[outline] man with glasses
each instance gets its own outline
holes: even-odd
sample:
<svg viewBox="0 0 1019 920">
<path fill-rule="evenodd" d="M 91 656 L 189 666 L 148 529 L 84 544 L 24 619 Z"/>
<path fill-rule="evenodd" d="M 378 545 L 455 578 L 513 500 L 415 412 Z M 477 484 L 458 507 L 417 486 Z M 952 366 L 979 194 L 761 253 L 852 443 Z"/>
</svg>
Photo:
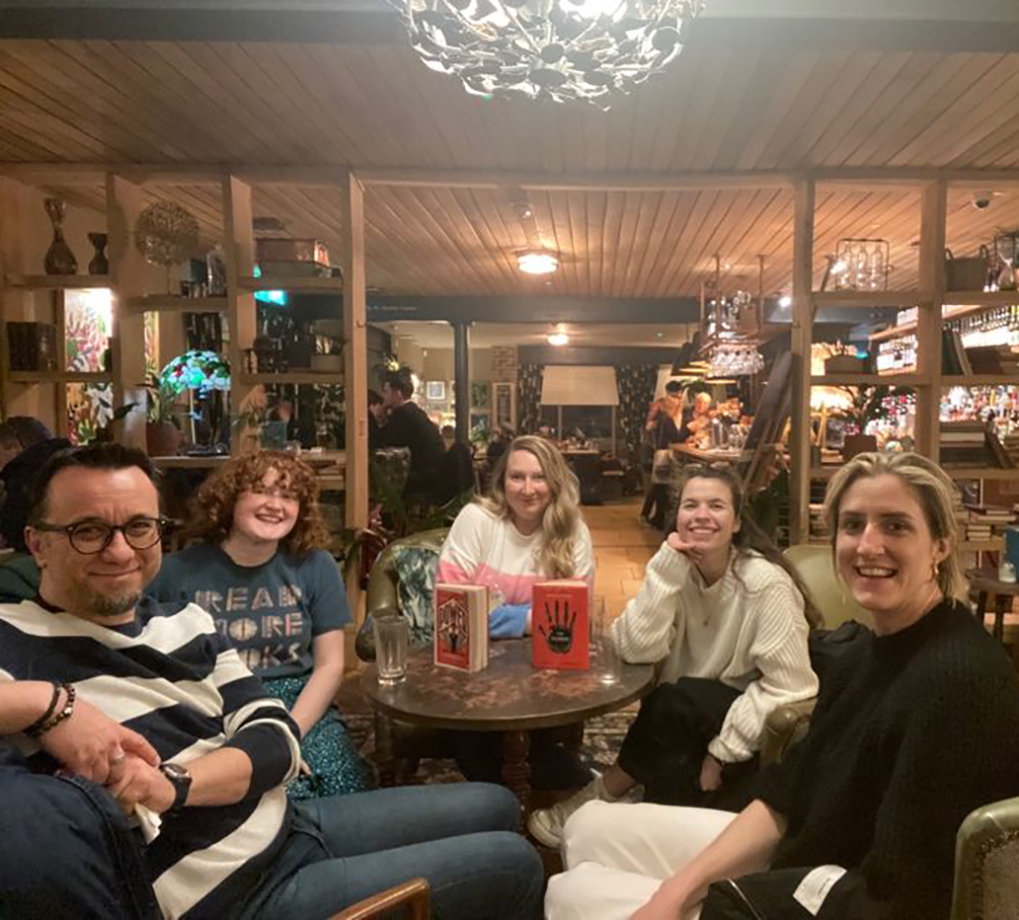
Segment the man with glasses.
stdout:
<svg viewBox="0 0 1019 920">
<path fill-rule="evenodd" d="M 0 915 L 21 917 L 150 918 L 329 916 L 356 900 L 418 874 L 428 877 L 445 917 L 527 918 L 537 914 L 541 885 L 540 859 L 513 830 L 519 818 L 515 798 L 504 789 L 477 785 L 386 790 L 289 807 L 283 786 L 300 768 L 299 730 L 281 703 L 270 698 L 216 631 L 211 616 L 195 604 L 166 608 L 142 596 L 161 564 L 162 519 L 151 465 L 144 454 L 112 444 L 61 453 L 40 470 L 25 539 L 42 572 L 37 598 L 17 604 L 0 604 L 0 730 L 25 758 L 25 765 L 0 767 Z"/>
</svg>

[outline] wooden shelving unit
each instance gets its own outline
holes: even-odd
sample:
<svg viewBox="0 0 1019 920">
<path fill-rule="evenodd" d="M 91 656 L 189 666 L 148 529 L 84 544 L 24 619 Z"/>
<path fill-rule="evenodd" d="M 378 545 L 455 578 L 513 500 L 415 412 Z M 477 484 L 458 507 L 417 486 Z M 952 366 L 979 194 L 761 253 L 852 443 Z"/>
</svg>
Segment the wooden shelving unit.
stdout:
<svg viewBox="0 0 1019 920">
<path fill-rule="evenodd" d="M 895 374 L 887 375 L 871 374 L 846 373 L 842 374 L 828 374 L 810 377 L 813 386 L 855 386 L 882 385 L 900 387 L 919 387 L 929 385 L 929 379 L 919 374 Z"/>
<path fill-rule="evenodd" d="M 814 292 L 813 301 L 817 308 L 834 307 L 869 309 L 879 307 L 895 307 L 904 309 L 917 305 L 923 299 L 920 290 L 910 291 L 854 291 Z"/>
<path fill-rule="evenodd" d="M 813 290 L 817 183 L 809 176 L 796 183 L 793 245 L 792 432 L 790 443 L 790 534 L 793 543 L 809 540 L 811 482 L 829 480 L 840 466 L 811 466 L 811 388 L 817 386 L 902 386 L 915 388 L 917 397 L 915 441 L 918 452 L 938 461 L 941 453 L 940 403 L 944 389 L 954 387 L 1019 385 L 1019 381 L 1005 374 L 942 375 L 942 332 L 944 321 L 976 314 L 990 308 L 1019 304 L 1019 291 L 946 291 L 944 261 L 948 212 L 948 191 L 953 182 L 949 178 L 919 177 L 908 183 L 920 192 L 920 237 L 918 281 L 914 289 L 882 292 L 856 291 L 821 292 Z M 883 330 L 869 337 L 873 345 L 910 334 L 916 336 L 917 368 L 885 374 L 836 374 L 812 375 L 810 365 L 814 323 L 817 309 L 826 307 L 870 309 L 880 307 L 917 308 L 917 320 Z M 945 468 L 956 481 L 974 480 L 984 482 L 1019 482 L 1019 469 L 980 467 Z M 1000 542 L 963 544 L 967 551 L 981 552 L 1000 548 Z M 868 184 L 861 179 L 859 187 L 866 190 Z"/>
<path fill-rule="evenodd" d="M 246 374 L 241 375 L 241 379 L 245 384 L 253 386 L 263 384 L 300 384 L 323 385 L 335 385 L 344 383 L 344 374 L 340 372 L 294 371 Z"/>
<path fill-rule="evenodd" d="M 112 373 L 60 371 L 40 371 L 36 372 L 20 371 L 12 371 L 7 374 L 7 379 L 13 383 L 31 384 L 48 383 L 81 383 L 108 384 L 114 382 Z"/>
<path fill-rule="evenodd" d="M 227 308 L 227 296 L 215 297 L 187 297 L 171 295 L 147 295 L 126 298 L 124 304 L 127 309 L 136 312 L 224 312 Z"/>
<path fill-rule="evenodd" d="M 109 288 L 111 284 L 110 276 L 105 275 L 31 275 L 9 274 L 4 279 L 5 288 L 15 290 L 93 289 L 100 288 Z"/>
<path fill-rule="evenodd" d="M 248 276 L 240 279 L 239 284 L 242 289 L 253 291 L 280 290 L 292 293 L 309 293 L 342 292 L 343 288 L 342 277 L 294 276 L 256 277 Z"/>
</svg>

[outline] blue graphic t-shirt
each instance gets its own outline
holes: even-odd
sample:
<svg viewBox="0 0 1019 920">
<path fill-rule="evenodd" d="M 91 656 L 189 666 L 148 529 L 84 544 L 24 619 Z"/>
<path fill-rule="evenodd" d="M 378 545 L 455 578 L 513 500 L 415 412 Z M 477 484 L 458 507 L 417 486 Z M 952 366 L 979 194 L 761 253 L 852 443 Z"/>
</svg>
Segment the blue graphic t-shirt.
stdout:
<svg viewBox="0 0 1019 920">
<path fill-rule="evenodd" d="M 295 557 L 280 551 L 264 565 L 249 567 L 237 565 L 218 545 L 199 544 L 165 556 L 158 576 L 145 592 L 162 602 L 180 601 L 197 603 L 212 616 L 220 633 L 237 649 L 243 662 L 261 678 L 310 675 L 313 666 L 312 641 L 316 636 L 338 629 L 353 621 L 336 562 L 325 550 L 317 550 Z"/>
</svg>

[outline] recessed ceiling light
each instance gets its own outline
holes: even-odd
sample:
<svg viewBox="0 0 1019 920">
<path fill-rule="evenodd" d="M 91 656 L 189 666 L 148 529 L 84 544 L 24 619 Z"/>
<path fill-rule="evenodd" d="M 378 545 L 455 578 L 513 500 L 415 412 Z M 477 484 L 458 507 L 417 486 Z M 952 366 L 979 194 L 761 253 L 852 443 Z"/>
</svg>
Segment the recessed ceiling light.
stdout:
<svg viewBox="0 0 1019 920">
<path fill-rule="evenodd" d="M 559 266 L 559 260 L 554 253 L 546 251 L 531 251 L 517 254 L 519 271 L 529 274 L 538 275 L 548 274 L 556 271 Z"/>
</svg>

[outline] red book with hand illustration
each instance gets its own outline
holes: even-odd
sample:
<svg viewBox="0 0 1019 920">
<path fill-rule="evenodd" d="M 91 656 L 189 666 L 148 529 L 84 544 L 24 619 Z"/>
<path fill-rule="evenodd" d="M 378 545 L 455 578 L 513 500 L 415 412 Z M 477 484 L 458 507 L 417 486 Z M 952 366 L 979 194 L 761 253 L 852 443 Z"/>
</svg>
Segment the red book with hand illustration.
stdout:
<svg viewBox="0 0 1019 920">
<path fill-rule="evenodd" d="M 588 670 L 590 666 L 589 587 L 585 581 L 560 580 L 536 583 L 533 590 L 532 613 L 532 662 L 535 668 Z"/>
</svg>

